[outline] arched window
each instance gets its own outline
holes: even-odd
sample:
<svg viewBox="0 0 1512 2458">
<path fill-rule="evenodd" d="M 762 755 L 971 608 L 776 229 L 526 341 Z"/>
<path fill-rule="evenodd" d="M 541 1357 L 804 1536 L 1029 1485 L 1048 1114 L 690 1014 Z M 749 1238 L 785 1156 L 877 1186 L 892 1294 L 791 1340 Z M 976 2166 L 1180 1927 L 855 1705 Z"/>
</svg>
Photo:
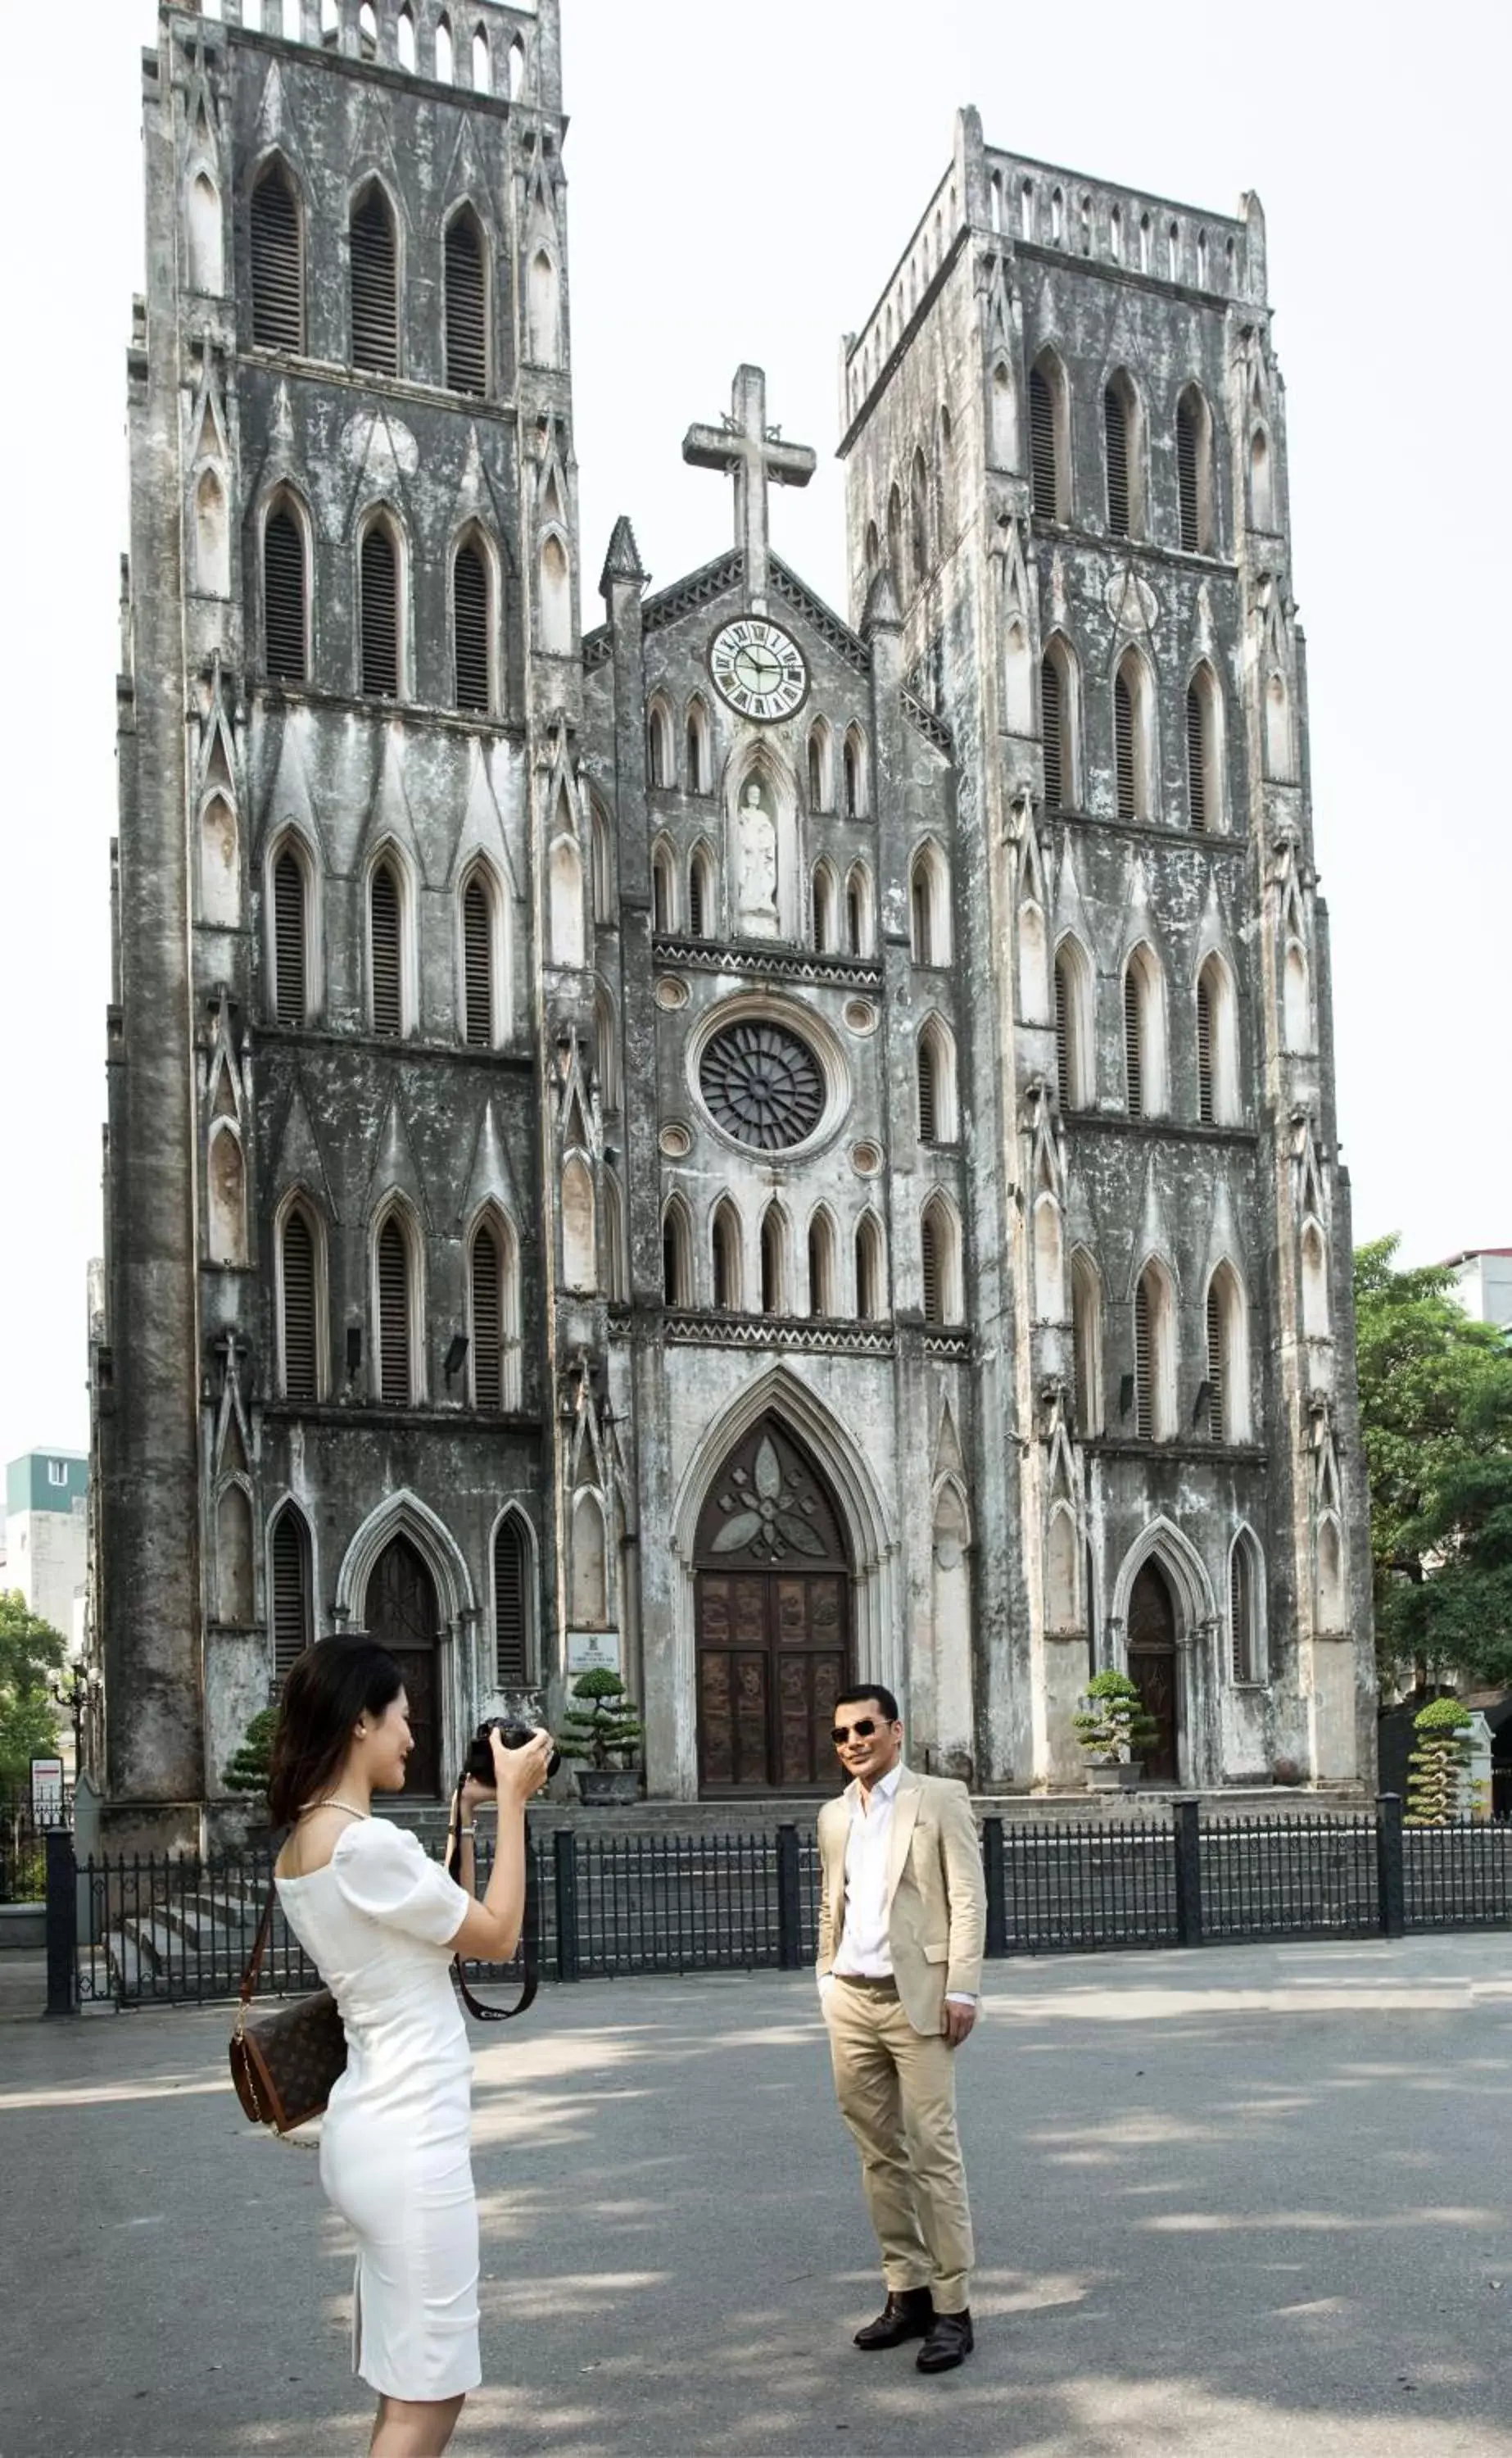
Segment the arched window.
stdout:
<svg viewBox="0 0 1512 2458">
<path fill-rule="evenodd" d="M 594 994 L 594 1045 L 601 1106 L 606 1114 L 612 1115 L 620 1111 L 622 1103 L 621 1053 L 617 1017 L 613 998 L 601 983 Z"/>
<path fill-rule="evenodd" d="M 1054 1194 L 1045 1192 L 1036 1198 L 1033 1213 L 1033 1239 L 1036 1314 L 1041 1321 L 1057 1322 L 1064 1317 L 1064 1244 L 1061 1207 Z"/>
<path fill-rule="evenodd" d="M 307 678 L 307 606 L 305 531 L 289 500 L 280 497 L 269 510 L 263 531 L 263 608 L 266 672 L 271 680 L 302 684 Z"/>
<path fill-rule="evenodd" d="M 246 1263 L 245 1170 L 240 1137 L 231 1124 L 225 1122 L 214 1128 L 209 1146 L 207 1245 L 210 1262 L 239 1267 Z"/>
<path fill-rule="evenodd" d="M 414 20 L 409 5 L 405 5 L 400 10 L 397 26 L 397 45 L 399 67 L 407 73 L 414 74 L 417 63 L 416 37 Z"/>
<path fill-rule="evenodd" d="M 810 729 L 807 740 L 807 778 L 809 809 L 815 813 L 825 813 L 833 808 L 833 738 L 827 721 L 821 717 L 816 719 Z"/>
<path fill-rule="evenodd" d="M 1285 954 L 1283 977 L 1283 1016 L 1284 1047 L 1294 1052 L 1306 1052 L 1312 1049 L 1314 1040 L 1308 960 L 1302 945 L 1295 939 L 1288 942 Z"/>
<path fill-rule="evenodd" d="M 562 540 L 553 531 L 545 538 L 540 551 L 540 638 L 543 655 L 570 656 L 572 646 L 572 619 L 570 572 L 567 550 Z"/>
<path fill-rule="evenodd" d="M 1254 531 L 1270 532 L 1275 529 L 1271 450 L 1265 427 L 1256 426 L 1252 436 L 1250 458 L 1250 493 L 1251 526 Z"/>
<path fill-rule="evenodd" d="M 1072 1256 L 1071 1278 L 1072 1331 L 1076 1428 L 1081 1439 L 1092 1438 L 1101 1433 L 1104 1426 L 1102 1358 L 1102 1294 L 1100 1278 L 1090 1255 L 1079 1248 Z"/>
<path fill-rule="evenodd" d="M 564 1284 L 570 1290 L 590 1293 L 598 1284 L 597 1210 L 593 1183 L 588 1164 L 580 1154 L 574 1153 L 568 1157 L 562 1172 L 562 1269 Z"/>
<path fill-rule="evenodd" d="M 383 187 L 375 180 L 369 182 L 352 206 L 349 224 L 351 353 L 353 366 L 381 375 L 399 375 L 398 257 L 394 218 Z"/>
<path fill-rule="evenodd" d="M 188 198 L 188 225 L 190 285 L 196 292 L 217 296 L 221 290 L 222 265 L 220 200 L 217 186 L 203 170 L 193 180 Z"/>
<path fill-rule="evenodd" d="M 940 1016 L 929 1016 L 921 1030 L 917 1049 L 917 1105 L 919 1140 L 925 1144 L 955 1142 L 959 1134 L 956 1087 L 955 1043 L 948 1027 Z"/>
<path fill-rule="evenodd" d="M 1135 1431 L 1141 1439 L 1170 1440 L 1176 1431 L 1174 1329 L 1174 1305 L 1170 1283 L 1162 1266 L 1152 1260 L 1143 1270 L 1136 1287 L 1134 1308 L 1135 1386 Z"/>
<path fill-rule="evenodd" d="M 867 1211 L 858 1224 L 855 1240 L 856 1307 L 858 1319 L 865 1321 L 881 1320 L 885 1313 L 883 1253 L 880 1226 L 875 1215 Z"/>
<path fill-rule="evenodd" d="M 1109 534 L 1122 537 L 1131 535 L 1129 423 L 1125 384 L 1116 379 L 1104 389 L 1104 425 L 1108 521 Z"/>
<path fill-rule="evenodd" d="M 1065 641 L 1057 635 L 1048 643 L 1041 664 L 1041 710 L 1046 809 L 1051 813 L 1076 807 L 1078 780 L 1077 776 L 1076 674 L 1073 658 Z"/>
<path fill-rule="evenodd" d="M 527 299 L 527 350 L 531 365 L 554 368 L 560 358 L 559 288 L 556 267 L 549 251 L 539 247 L 531 257 L 528 277 Z"/>
<path fill-rule="evenodd" d="M 496 966 L 497 902 L 489 872 L 480 861 L 466 876 L 462 899 L 465 1038 L 467 1047 L 491 1048 L 498 1038 Z"/>
<path fill-rule="evenodd" d="M 931 1146 L 937 1141 L 936 1056 L 933 1040 L 926 1034 L 921 1036 L 916 1052 L 917 1079 L 917 1131 L 920 1142 Z"/>
<path fill-rule="evenodd" d="M 592 914 L 595 923 L 607 924 L 614 918 L 614 877 L 611 826 L 608 816 L 595 795 L 590 794 L 589 803 L 590 837 L 590 881 Z"/>
<path fill-rule="evenodd" d="M 474 539 L 466 537 L 458 545 L 453 562 L 454 699 L 459 710 L 487 716 L 490 706 L 490 566 L 483 549 Z"/>
<path fill-rule="evenodd" d="M 1246 1685 L 1265 1679 L 1260 1603 L 1262 1573 L 1258 1549 L 1251 1532 L 1242 1529 L 1234 1537 L 1230 1555 L 1229 1609 L 1230 1662 L 1232 1680 Z"/>
<path fill-rule="evenodd" d="M 496 1688 L 506 1692 L 529 1688 L 534 1677 L 534 1588 L 531 1543 L 520 1515 L 512 1510 L 504 1514 L 496 1531 L 493 1551 L 493 1586 Z"/>
<path fill-rule="evenodd" d="M 285 1504 L 273 1523 L 269 1550 L 271 1575 L 270 1619 L 272 1627 L 274 1677 L 280 1683 L 312 1641 L 310 1547 L 308 1531 L 301 1512 L 291 1503 Z"/>
<path fill-rule="evenodd" d="M 942 404 L 937 424 L 938 445 L 938 499 L 937 552 L 942 556 L 954 530 L 955 501 L 955 449 L 953 427 L 948 407 Z"/>
<path fill-rule="evenodd" d="M 688 908 L 690 935 L 702 940 L 715 934 L 715 902 L 713 861 L 708 847 L 700 844 L 693 853 L 689 865 Z"/>
<path fill-rule="evenodd" d="M 1070 517 L 1067 480 L 1068 443 L 1066 384 L 1060 363 L 1052 351 L 1043 351 L 1032 365 L 1029 378 L 1030 438 L 1033 510 L 1038 516 L 1062 523 Z"/>
<path fill-rule="evenodd" d="M 691 1226 L 686 1206 L 680 1197 L 674 1196 L 667 1201 L 662 1218 L 662 1262 L 664 1302 L 670 1306 L 688 1307 L 694 1302 Z"/>
<path fill-rule="evenodd" d="M 1329 1297 L 1327 1246 L 1322 1228 L 1314 1218 L 1304 1223 L 1301 1236 L 1302 1325 L 1305 1339 L 1321 1341 L 1329 1339 L 1331 1331 L 1331 1313 Z"/>
<path fill-rule="evenodd" d="M 789 1312 L 788 1282 L 787 1228 L 783 1214 L 775 1202 L 763 1211 L 760 1227 L 761 1313 L 771 1316 L 783 1316 Z"/>
<path fill-rule="evenodd" d="M 1149 671 L 1142 657 L 1131 649 L 1122 657 L 1114 680 L 1114 728 L 1116 811 L 1120 820 L 1139 821 L 1151 819 L 1154 812 L 1151 695 Z"/>
<path fill-rule="evenodd" d="M 910 872 L 911 961 L 922 967 L 942 967 L 950 963 L 949 900 L 948 876 L 942 853 L 931 843 L 916 851 Z"/>
<path fill-rule="evenodd" d="M 820 952 L 833 951 L 837 943 L 837 883 L 833 867 L 827 860 L 821 860 L 814 865 L 811 881 L 812 929 L 814 948 Z"/>
<path fill-rule="evenodd" d="M 1196 1038 L 1199 1118 L 1203 1124 L 1239 1124 L 1242 1114 L 1239 1081 L 1237 1007 L 1232 974 L 1221 957 L 1214 953 L 1204 962 L 1196 988 Z"/>
<path fill-rule="evenodd" d="M 903 544 L 903 524 L 902 502 L 899 487 L 895 484 L 889 491 L 886 521 L 887 529 L 888 569 L 896 599 L 901 608 L 906 601 Z"/>
<path fill-rule="evenodd" d="M 856 958 L 870 953 L 872 948 L 872 898 L 870 874 L 865 864 L 859 863 L 853 865 L 847 877 L 845 917 L 847 952 Z"/>
<path fill-rule="evenodd" d="M 445 337 L 446 379 L 450 390 L 480 397 L 487 393 L 488 374 L 487 256 L 482 228 L 472 207 L 464 205 L 448 220 L 445 234 Z"/>
<path fill-rule="evenodd" d="M 652 924 L 654 932 L 663 935 L 671 933 L 675 927 L 673 857 L 670 848 L 664 844 L 659 844 L 653 848 L 652 862 Z"/>
<path fill-rule="evenodd" d="M 955 1215 L 945 1198 L 938 1192 L 927 1200 L 921 1219 L 921 1256 L 922 1310 L 925 1323 L 940 1324 L 961 1322 L 963 1312 L 960 1261 L 960 1233 Z"/>
<path fill-rule="evenodd" d="M 508 61 L 508 94 L 511 100 L 518 100 L 524 93 L 526 70 L 526 51 L 523 39 L 517 34 L 511 43 Z"/>
<path fill-rule="evenodd" d="M 1212 670 L 1204 661 L 1193 672 L 1186 694 L 1186 731 L 1190 824 L 1194 831 L 1212 832 L 1223 826 L 1223 803 L 1217 684 Z"/>
<path fill-rule="evenodd" d="M 1177 403 L 1177 469 L 1180 545 L 1184 551 L 1207 554 L 1214 552 L 1214 530 L 1212 420 L 1206 399 L 1196 385 L 1187 386 Z"/>
<path fill-rule="evenodd" d="M 1055 1020 L 1058 1097 L 1063 1110 L 1086 1109 L 1095 1102 L 1093 1073 L 1092 983 L 1089 963 L 1078 940 L 1068 936 L 1056 947 L 1054 963 Z"/>
<path fill-rule="evenodd" d="M 383 517 L 369 523 L 362 536 L 361 552 L 361 687 L 363 698 L 397 698 L 400 690 L 401 654 L 400 593 L 400 555 L 394 532 Z"/>
<path fill-rule="evenodd" d="M 864 738 L 860 728 L 853 724 L 847 730 L 844 739 L 842 760 L 843 771 L 844 817 L 851 819 L 865 817 L 868 806 L 868 766 Z"/>
<path fill-rule="evenodd" d="M 1130 1117 L 1161 1114 L 1167 1107 L 1165 1027 L 1163 979 L 1159 964 L 1148 943 L 1143 943 L 1131 952 L 1124 971 L 1123 998 L 1127 1102 Z"/>
<path fill-rule="evenodd" d="M 404 879 L 387 858 L 377 861 L 370 876 L 368 897 L 372 1030 L 379 1035 L 400 1036 L 406 1028 L 404 941 L 407 901 Z"/>
<path fill-rule="evenodd" d="M 254 189 L 251 206 L 251 252 L 254 343 L 260 348 L 298 354 L 303 349 L 303 274 L 302 216 L 292 176 L 278 158 L 268 161 Z"/>
<path fill-rule="evenodd" d="M 688 703 L 686 721 L 687 787 L 691 793 L 705 794 L 712 790 L 712 765 L 709 712 L 701 697 L 695 694 Z"/>
<path fill-rule="evenodd" d="M 492 76 L 490 53 L 487 33 L 480 27 L 474 33 L 472 49 L 472 85 L 475 92 L 489 94 L 492 91 Z"/>
<path fill-rule="evenodd" d="M 713 1303 L 717 1310 L 735 1311 L 741 1305 L 742 1264 L 739 1217 L 733 1204 L 727 1198 L 715 1205 L 711 1233 L 712 1252 Z"/>
<path fill-rule="evenodd" d="M 829 1211 L 822 1205 L 817 1208 L 810 1220 L 807 1243 L 809 1314 L 814 1318 L 834 1317 L 839 1311 L 837 1297 L 837 1243 L 835 1222 Z"/>
<path fill-rule="evenodd" d="M 909 515 L 912 577 L 916 587 L 922 585 L 927 578 L 931 561 L 929 529 L 928 476 L 922 449 L 916 448 L 910 468 L 910 499 Z"/>
<path fill-rule="evenodd" d="M 665 702 L 657 698 L 652 700 L 648 712 L 648 781 L 652 787 L 665 789 L 673 787 L 675 781 L 672 716 Z"/>
<path fill-rule="evenodd" d="M 1242 1443 L 1250 1438 L 1249 1373 L 1247 1314 L 1243 1291 L 1232 1266 L 1226 1262 L 1218 1264 L 1209 1284 L 1205 1313 L 1209 1432 L 1214 1442 Z"/>
<path fill-rule="evenodd" d="M 415 1335 L 424 1316 L 418 1299 L 418 1260 L 404 1214 L 397 1204 L 383 1215 L 378 1230 L 374 1254 L 375 1380 L 378 1396 L 385 1406 L 407 1407 L 422 1398 L 421 1344 Z"/>
<path fill-rule="evenodd" d="M 305 862 L 292 838 L 285 838 L 273 862 L 271 909 L 272 936 L 271 965 L 274 991 L 274 1014 L 280 1024 L 295 1026 L 305 1024 L 309 1014 L 309 894 Z"/>
<path fill-rule="evenodd" d="M 498 1413 L 519 1407 L 519 1358 L 520 1337 L 518 1273 L 513 1234 L 499 1216 L 485 1216 L 475 1228 L 470 1246 L 468 1279 L 468 1353 L 471 1406 L 482 1411 Z"/>
<path fill-rule="evenodd" d="M 448 21 L 444 15 L 438 23 L 435 36 L 434 68 L 436 81 L 449 86 L 454 81 L 454 61 L 452 36 Z"/>
</svg>

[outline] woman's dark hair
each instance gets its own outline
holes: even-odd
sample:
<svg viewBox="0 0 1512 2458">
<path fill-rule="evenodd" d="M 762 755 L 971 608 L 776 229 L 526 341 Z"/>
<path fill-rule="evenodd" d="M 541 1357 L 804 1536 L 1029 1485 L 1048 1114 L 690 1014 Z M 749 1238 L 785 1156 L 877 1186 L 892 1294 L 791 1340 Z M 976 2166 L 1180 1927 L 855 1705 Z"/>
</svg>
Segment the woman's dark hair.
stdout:
<svg viewBox="0 0 1512 2458">
<path fill-rule="evenodd" d="M 326 1791 L 345 1760 L 360 1716 L 382 1717 L 403 1688 L 403 1677 L 394 1659 L 375 1641 L 362 1635 L 326 1637 L 298 1657 L 284 1682 L 271 1755 L 268 1792 L 270 1818 L 276 1827 L 291 1823 L 304 1806 Z"/>
</svg>

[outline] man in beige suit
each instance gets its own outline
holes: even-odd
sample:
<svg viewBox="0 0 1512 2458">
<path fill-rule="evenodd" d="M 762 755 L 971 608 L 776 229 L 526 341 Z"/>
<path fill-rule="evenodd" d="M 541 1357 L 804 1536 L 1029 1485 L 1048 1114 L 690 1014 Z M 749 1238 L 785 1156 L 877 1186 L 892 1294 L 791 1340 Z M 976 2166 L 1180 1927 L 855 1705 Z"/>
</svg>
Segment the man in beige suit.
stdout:
<svg viewBox="0 0 1512 2458">
<path fill-rule="evenodd" d="M 883 2313 L 856 2333 L 856 2344 L 870 2351 L 921 2337 L 918 2368 L 941 2372 L 961 2364 L 974 2345 L 969 2302 L 972 2229 L 956 2118 L 954 2052 L 975 2024 L 984 1933 L 985 1893 L 979 1842 L 966 1787 L 957 1781 L 920 1776 L 902 1764 L 902 1729 L 896 1698 L 880 1685 L 865 1684 L 837 1703 L 833 1739 L 852 1782 L 818 1814 L 820 1892 L 818 1973 L 840 2110 L 860 2152 L 864 2191 L 881 2251 L 886 2298 Z"/>
</svg>

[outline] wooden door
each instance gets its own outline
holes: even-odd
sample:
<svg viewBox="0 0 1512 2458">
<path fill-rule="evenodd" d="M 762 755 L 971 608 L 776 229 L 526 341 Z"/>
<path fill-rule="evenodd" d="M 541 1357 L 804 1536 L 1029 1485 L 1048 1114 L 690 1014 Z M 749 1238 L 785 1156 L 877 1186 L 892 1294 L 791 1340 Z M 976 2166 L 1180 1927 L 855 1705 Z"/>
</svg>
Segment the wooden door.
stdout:
<svg viewBox="0 0 1512 2458">
<path fill-rule="evenodd" d="M 1144 1772 L 1150 1781 L 1174 1784 L 1178 1781 L 1179 1673 L 1174 1607 L 1164 1573 L 1154 1562 L 1147 1562 L 1135 1578 L 1129 1601 L 1128 1642 L 1129 1675 L 1157 1728 L 1157 1737 L 1144 1752 Z"/>
<path fill-rule="evenodd" d="M 375 1566 L 368 1583 L 364 1611 L 366 1632 L 393 1656 L 404 1677 L 414 1746 L 408 1764 L 405 1792 L 423 1798 L 437 1798 L 442 1790 L 440 1760 L 441 1733 L 438 1667 L 439 1614 L 434 1584 L 421 1554 L 407 1539 L 400 1535 L 391 1541 Z"/>
</svg>

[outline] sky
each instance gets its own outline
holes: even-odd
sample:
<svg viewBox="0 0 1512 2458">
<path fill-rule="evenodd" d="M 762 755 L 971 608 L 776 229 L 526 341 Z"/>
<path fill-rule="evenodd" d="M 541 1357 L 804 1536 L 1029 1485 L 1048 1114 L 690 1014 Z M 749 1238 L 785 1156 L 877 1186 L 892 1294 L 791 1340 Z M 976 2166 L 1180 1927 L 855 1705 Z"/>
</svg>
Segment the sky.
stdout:
<svg viewBox="0 0 1512 2458">
<path fill-rule="evenodd" d="M 1287 386 L 1295 588 L 1308 644 L 1316 859 L 1332 919 L 1340 1132 L 1359 1239 L 1399 1230 L 1407 1261 L 1512 1240 L 1512 1163 L 1493 1088 L 1505 1077 L 1509 777 L 1486 719 L 1506 702 L 1501 625 L 1512 535 L 1503 426 L 1511 389 L 1504 165 L 1512 13 L 1505 7 L 1273 0 L 1264 9 L 1192 9 L 1190 0 L 1080 0 L 1073 12 L 979 0 L 777 0 L 723 10 L 698 0 L 563 0 L 573 371 L 588 625 L 611 521 L 628 511 L 654 585 L 666 585 L 730 542 L 729 486 L 679 461 L 686 426 L 718 416 L 742 359 L 767 368 L 769 417 L 820 454 L 813 485 L 773 498 L 774 546 L 843 613 L 842 479 L 837 460 L 839 337 L 860 326 L 948 159 L 956 108 L 974 102 L 990 143 L 1220 213 L 1253 188 L 1266 206 L 1274 337 Z M 0 1463 L 33 1446 L 85 1447 L 85 1263 L 98 1249 L 119 552 L 125 542 L 124 352 L 142 267 L 138 52 L 156 33 L 152 0 L 70 0 L 65 75 L 17 94 L 0 157 L 0 226 L 10 232 L 0 467 L 9 478 L 0 656 Z"/>
</svg>

